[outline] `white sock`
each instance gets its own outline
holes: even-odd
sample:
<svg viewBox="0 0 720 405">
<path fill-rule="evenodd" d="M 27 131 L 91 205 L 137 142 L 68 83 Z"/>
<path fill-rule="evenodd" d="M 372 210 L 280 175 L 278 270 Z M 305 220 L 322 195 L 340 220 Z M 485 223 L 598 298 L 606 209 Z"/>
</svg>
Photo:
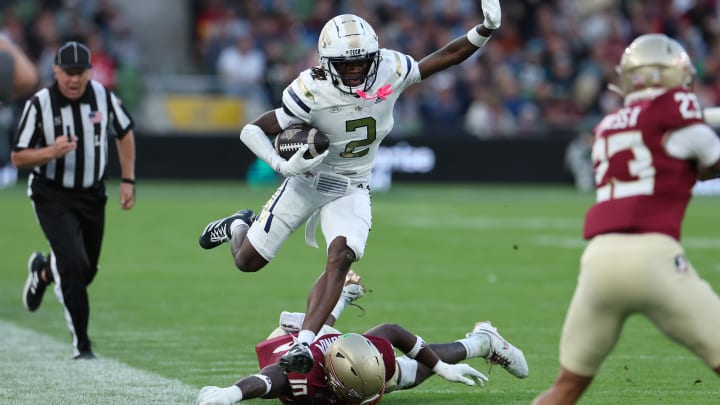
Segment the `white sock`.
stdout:
<svg viewBox="0 0 720 405">
<path fill-rule="evenodd" d="M 490 350 L 490 339 L 485 335 L 479 334 L 477 335 L 472 335 L 468 337 L 463 339 L 457 340 L 457 342 L 461 343 L 465 348 L 467 354 L 466 359 L 481 357 L 486 358 Z"/>
<path fill-rule="evenodd" d="M 313 332 L 309 330 L 304 329 L 299 332 L 297 340 L 301 343 L 305 343 L 310 344 L 315 338 L 316 334 Z"/>
<path fill-rule="evenodd" d="M 341 298 L 340 298 L 331 312 L 331 314 L 336 320 L 339 319 L 339 318 L 341 314 L 349 303 L 349 300 L 347 300 L 343 297 L 341 295 Z"/>
<path fill-rule="evenodd" d="M 237 219 L 233 221 L 230 226 L 230 230 L 231 236 L 233 235 L 238 227 L 243 226 L 250 227 L 241 219 Z"/>
</svg>

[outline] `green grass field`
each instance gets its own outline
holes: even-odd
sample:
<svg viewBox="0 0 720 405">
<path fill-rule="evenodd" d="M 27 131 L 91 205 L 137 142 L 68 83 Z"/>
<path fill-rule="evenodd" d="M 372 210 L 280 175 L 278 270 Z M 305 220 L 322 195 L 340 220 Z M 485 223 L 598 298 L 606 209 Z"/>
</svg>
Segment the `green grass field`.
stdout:
<svg viewBox="0 0 720 405">
<path fill-rule="evenodd" d="M 415 389 L 386 395 L 383 404 L 527 404 L 551 383 L 558 370 L 557 357 L 560 328 L 576 280 L 578 259 L 584 245 L 581 238 L 582 218 L 593 197 L 563 186 L 396 185 L 391 192 L 373 194 L 374 222 L 364 259 L 353 266 L 371 291 L 358 302 L 366 312 L 350 306 L 336 325 L 340 330 L 361 332 L 381 322 L 397 322 L 430 341 L 450 341 L 463 337 L 477 320 L 491 319 L 503 336 L 524 350 L 530 367 L 530 377 L 518 381 L 500 368 L 493 368 L 488 385 L 482 389 L 452 384 L 435 377 Z M 90 333 L 98 356 L 179 383 L 194 392 L 204 385 L 229 385 L 239 377 L 258 371 L 253 347 L 275 327 L 281 310 L 304 311 L 307 292 L 324 267 L 324 250 L 306 247 L 300 231 L 286 243 L 276 260 L 257 274 L 244 274 L 234 269 L 227 245 L 207 252 L 197 245 L 197 236 L 208 221 L 243 208 L 259 209 L 274 189 L 251 190 L 239 182 L 140 182 L 136 208 L 127 212 L 119 210 L 116 184 L 109 185 L 108 219 L 100 272 L 90 289 L 92 310 Z M 20 298 L 30 252 L 47 248 L 22 185 L 0 191 L 2 265 L 0 272 L 0 370 L 0 403 L 110 403 L 84 394 L 116 399 L 120 403 L 139 403 L 138 396 L 129 393 L 134 384 L 113 373 L 108 383 L 78 379 L 63 382 L 63 364 L 72 363 L 70 343 L 61 308 L 50 289 L 40 310 L 32 315 L 24 309 Z M 720 380 L 688 351 L 666 340 L 645 319 L 634 317 L 627 324 L 622 339 L 581 404 L 717 404 L 720 400 Z M 684 231 L 684 246 L 693 265 L 717 290 L 720 283 L 718 198 L 697 196 L 689 208 Z M 18 338 L 40 360 L 50 341 L 60 343 L 60 353 L 52 353 L 59 380 L 31 387 L 25 375 L 44 366 L 10 348 L 9 325 L 40 333 Z M 159 396 L 144 398 L 143 403 L 183 402 Z M 487 373 L 485 361 L 475 359 L 469 363 Z M 45 393 L 36 398 L 32 389 Z M 259 399 L 248 403 L 270 403 Z"/>
</svg>

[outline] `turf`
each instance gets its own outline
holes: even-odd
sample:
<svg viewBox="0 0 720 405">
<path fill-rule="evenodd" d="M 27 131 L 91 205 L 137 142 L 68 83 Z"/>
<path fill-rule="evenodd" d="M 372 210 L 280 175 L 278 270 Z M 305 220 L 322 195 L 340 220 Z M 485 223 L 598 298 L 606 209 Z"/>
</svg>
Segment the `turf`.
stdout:
<svg viewBox="0 0 720 405">
<path fill-rule="evenodd" d="M 581 236 L 582 218 L 593 197 L 563 186 L 534 186 L 398 184 L 390 192 L 373 194 L 373 226 L 364 258 L 353 266 L 371 291 L 359 301 L 365 312 L 351 306 L 336 325 L 340 330 L 361 332 L 381 322 L 397 322 L 430 341 L 450 341 L 462 337 L 477 320 L 491 319 L 502 335 L 525 351 L 531 375 L 522 381 L 497 368 L 492 369 L 487 387 L 480 389 L 453 384 L 434 378 L 412 390 L 387 395 L 383 404 L 527 404 L 551 383 L 557 372 L 557 347 L 562 320 L 576 281 L 578 259 L 584 245 Z M 198 247 L 197 236 L 207 222 L 242 208 L 259 209 L 274 190 L 250 188 L 239 182 L 146 182 L 139 183 L 137 206 L 129 212 L 119 210 L 116 184 L 110 184 L 106 234 L 100 272 L 90 289 L 92 308 L 90 333 L 97 352 L 106 358 L 195 387 L 230 384 L 241 376 L 258 371 L 253 346 L 274 328 L 281 310 L 303 311 L 308 290 L 324 266 L 324 250 L 305 247 L 301 231 L 288 241 L 274 262 L 256 274 L 245 274 L 235 270 L 226 245 L 207 252 Z M 628 322 L 621 340 L 583 400 L 582 404 L 715 404 L 720 393 L 720 379 L 690 353 L 668 341 L 645 320 L 636 316 Z M 60 307 L 50 291 L 38 313 L 28 314 L 19 300 L 30 252 L 47 248 L 22 185 L 0 191 L 1 228 L 0 239 L 5 262 L 0 271 L 0 318 L 67 344 L 69 358 L 71 345 Z M 695 197 L 688 210 L 683 242 L 694 266 L 717 289 L 720 279 L 717 197 Z M 12 373 L 2 382 L 8 403 L 14 403 Z M 469 363 L 487 373 L 485 362 L 473 360 Z M 78 389 L 105 390 L 80 384 Z"/>
</svg>

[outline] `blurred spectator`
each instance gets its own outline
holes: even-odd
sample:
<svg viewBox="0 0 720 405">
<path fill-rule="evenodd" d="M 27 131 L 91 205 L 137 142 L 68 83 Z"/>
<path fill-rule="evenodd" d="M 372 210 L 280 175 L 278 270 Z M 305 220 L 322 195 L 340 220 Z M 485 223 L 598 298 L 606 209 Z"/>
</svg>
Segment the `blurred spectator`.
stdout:
<svg viewBox="0 0 720 405">
<path fill-rule="evenodd" d="M 91 79 L 95 80 L 99 82 L 109 89 L 115 91 L 117 78 L 117 65 L 115 59 L 106 49 L 102 38 L 98 29 L 89 34 L 85 43 L 86 43 L 91 52 L 92 58 L 92 68 L 90 72 Z"/>
<path fill-rule="evenodd" d="M 453 130 L 462 126 L 458 125 L 462 122 L 465 110 L 464 100 L 458 96 L 459 91 L 455 76 L 450 73 L 441 72 L 430 78 L 430 86 L 426 86 L 429 90 L 421 106 L 424 128 L 430 131 L 434 131 L 439 136 L 458 135 Z"/>
<path fill-rule="evenodd" d="M 239 28 L 233 35 L 233 42 L 222 50 L 217 62 L 217 72 L 222 91 L 228 95 L 240 98 L 246 101 L 246 109 L 251 110 L 245 113 L 249 116 L 254 116 L 258 113 L 268 109 L 269 103 L 264 83 L 266 68 L 266 60 L 263 52 L 256 48 L 250 32 L 245 28 Z"/>
<path fill-rule="evenodd" d="M 492 89 L 488 89 L 482 84 L 476 84 L 472 90 L 472 100 L 470 105 L 464 118 L 464 129 L 473 136 L 480 138 L 488 138 L 496 136 L 510 136 L 514 134 L 517 128 L 516 121 L 511 112 L 504 107 L 499 97 Z"/>
<path fill-rule="evenodd" d="M 593 165 L 591 157 L 591 151 L 593 138 L 591 131 L 583 131 L 570 141 L 566 148 L 565 155 L 565 167 L 573 176 L 575 187 L 580 191 L 588 192 L 594 190 L 595 184 L 594 180 Z"/>
<path fill-rule="evenodd" d="M 122 95 L 127 108 L 132 110 L 138 108 L 141 91 L 140 48 L 133 38 L 126 18 L 116 7 L 112 0 L 13 0 L 0 2 L 0 13 L 5 29 L 9 31 L 11 37 L 24 48 L 39 70 L 41 88 L 50 85 L 54 79 L 52 69 L 55 54 L 59 44 L 71 40 L 78 40 L 88 44 L 93 54 L 92 77 Z"/>
<path fill-rule="evenodd" d="M 430 85 L 417 92 L 417 99 L 404 101 L 396 111 L 398 138 L 428 130 L 419 125 L 418 117 L 433 124 L 441 120 L 442 136 L 452 133 L 477 136 L 478 127 L 468 133 L 465 120 L 490 106 L 478 107 L 470 93 L 479 82 L 492 104 L 515 119 L 515 129 L 497 136 L 556 135 L 548 129 L 569 128 L 565 133 L 577 133 L 576 126 L 592 119 L 617 101 L 605 88 L 615 80 L 614 63 L 633 36 L 651 32 L 663 32 L 679 40 L 692 56 L 698 70 L 696 91 L 707 105 L 720 103 L 720 24 L 717 0 L 546 0 L 503 0 L 503 26 L 484 50 L 450 73 L 452 86 L 432 89 Z M 330 17 L 343 13 L 357 13 L 374 25 L 381 39 L 380 46 L 400 50 L 419 58 L 449 39 L 463 35 L 469 28 L 468 23 L 482 19 L 478 0 L 191 0 L 191 20 L 187 27 L 194 46 L 186 51 L 192 56 L 194 73 L 214 76 L 223 89 L 244 98 L 256 98 L 266 105 L 277 102 L 280 93 L 296 71 L 319 63 L 316 49 L 318 31 Z M 153 66 L 142 66 L 140 48 L 134 40 L 126 16 L 117 9 L 118 0 L 9 0 L 0 2 L 3 31 L 16 43 L 23 47 L 38 65 L 44 86 L 52 79 L 50 68 L 57 45 L 69 39 L 88 41 L 91 35 L 100 36 L 101 48 L 115 64 L 115 86 L 128 106 L 138 107 L 142 96 L 142 72 L 152 70 Z"/>
</svg>

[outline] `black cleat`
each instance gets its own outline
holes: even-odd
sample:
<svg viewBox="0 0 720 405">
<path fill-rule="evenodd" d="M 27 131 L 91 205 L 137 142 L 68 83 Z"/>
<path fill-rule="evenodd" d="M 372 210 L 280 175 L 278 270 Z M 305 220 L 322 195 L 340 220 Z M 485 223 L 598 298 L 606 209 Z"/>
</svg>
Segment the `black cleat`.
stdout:
<svg viewBox="0 0 720 405">
<path fill-rule="evenodd" d="M 199 243 L 202 248 L 207 249 L 212 249 L 231 239 L 231 231 L 230 226 L 236 219 L 240 219 L 249 226 L 255 219 L 255 215 L 253 211 L 248 209 L 243 209 L 230 216 L 216 220 L 207 225 L 199 237 Z"/>
<path fill-rule="evenodd" d="M 41 276 L 42 270 L 46 267 L 47 259 L 42 252 L 33 252 L 28 261 L 28 276 L 23 291 L 23 304 L 31 313 L 37 310 L 41 304 L 46 288 L 49 282 L 43 281 Z"/>
<path fill-rule="evenodd" d="M 286 372 L 295 372 L 305 374 L 312 370 L 314 363 L 313 356 L 307 343 L 300 343 L 298 342 L 291 347 L 279 360 L 279 366 Z"/>
<path fill-rule="evenodd" d="M 80 351 L 80 353 L 74 356 L 72 360 L 88 360 L 95 359 L 96 357 L 93 352 L 89 350 L 84 350 L 86 351 Z"/>
</svg>

